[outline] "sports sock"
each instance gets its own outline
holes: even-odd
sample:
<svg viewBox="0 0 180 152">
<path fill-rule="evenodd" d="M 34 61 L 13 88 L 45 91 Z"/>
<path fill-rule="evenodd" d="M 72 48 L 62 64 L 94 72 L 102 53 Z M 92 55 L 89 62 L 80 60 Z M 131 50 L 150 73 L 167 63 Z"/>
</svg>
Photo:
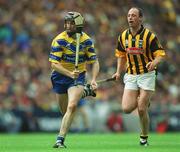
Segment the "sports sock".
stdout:
<svg viewBox="0 0 180 152">
<path fill-rule="evenodd" d="M 57 143 L 62 143 L 63 145 L 65 138 L 62 136 L 58 135 L 56 142 Z"/>
<path fill-rule="evenodd" d="M 147 143 L 148 135 L 140 135 L 140 143 L 143 144 Z"/>
<path fill-rule="evenodd" d="M 91 96 L 96 97 L 96 94 L 93 89 L 92 89 L 90 84 L 87 84 L 84 86 L 84 90 L 81 98 L 86 98 L 84 97 Z"/>
</svg>

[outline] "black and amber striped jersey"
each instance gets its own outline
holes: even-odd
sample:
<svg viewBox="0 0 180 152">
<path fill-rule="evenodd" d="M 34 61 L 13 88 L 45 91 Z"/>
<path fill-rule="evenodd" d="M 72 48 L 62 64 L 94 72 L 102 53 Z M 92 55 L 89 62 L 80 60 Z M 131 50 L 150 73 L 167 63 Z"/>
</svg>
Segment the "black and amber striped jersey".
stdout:
<svg viewBox="0 0 180 152">
<path fill-rule="evenodd" d="M 120 36 L 119 34 L 118 40 L 117 47 L 115 51 L 115 56 L 118 57 L 126 57 L 127 63 L 127 73 L 136 75 L 139 74 L 147 73 L 148 71 L 146 67 L 146 65 L 149 61 L 150 62 L 156 58 L 154 57 L 161 56 L 165 56 L 165 52 L 163 48 L 157 38 L 154 33 L 147 29 L 142 26 L 141 27 L 140 29 L 135 36 L 132 36 L 130 29 L 125 30 Z"/>
<path fill-rule="evenodd" d="M 52 40 L 51 51 L 49 57 L 49 61 L 52 62 L 56 63 L 60 62 L 63 67 L 71 71 L 73 71 L 75 68 L 75 63 L 76 45 L 76 39 L 68 35 L 66 31 L 64 31 L 54 38 L 53 42 Z M 81 72 L 86 71 L 86 63 L 89 64 L 93 63 L 95 62 L 97 57 L 95 52 L 94 45 L 94 44 L 92 40 L 86 33 L 82 32 L 82 34 L 80 38 L 79 54 L 78 69 Z"/>
</svg>

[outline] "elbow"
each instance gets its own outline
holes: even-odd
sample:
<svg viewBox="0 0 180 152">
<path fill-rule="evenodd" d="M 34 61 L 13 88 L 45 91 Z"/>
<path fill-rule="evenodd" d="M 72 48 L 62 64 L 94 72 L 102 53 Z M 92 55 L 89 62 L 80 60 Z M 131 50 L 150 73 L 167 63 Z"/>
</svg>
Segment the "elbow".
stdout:
<svg viewBox="0 0 180 152">
<path fill-rule="evenodd" d="M 99 62 L 100 61 L 96 60 L 95 64 L 99 67 Z"/>
<path fill-rule="evenodd" d="M 99 61 L 97 60 L 96 59 L 95 65 L 99 72 L 100 66 Z"/>
<path fill-rule="evenodd" d="M 51 67 L 53 70 L 54 66 L 54 63 L 51 63 Z"/>
<path fill-rule="evenodd" d="M 98 65 L 99 65 L 99 60 L 97 58 L 95 63 Z"/>
<path fill-rule="evenodd" d="M 51 68 L 54 69 L 56 68 L 56 63 L 51 63 Z"/>
</svg>

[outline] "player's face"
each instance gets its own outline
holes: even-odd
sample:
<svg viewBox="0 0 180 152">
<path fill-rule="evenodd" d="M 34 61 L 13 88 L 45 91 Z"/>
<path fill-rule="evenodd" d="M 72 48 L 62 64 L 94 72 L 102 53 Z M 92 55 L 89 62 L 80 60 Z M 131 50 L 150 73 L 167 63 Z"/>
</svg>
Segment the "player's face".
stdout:
<svg viewBox="0 0 180 152">
<path fill-rule="evenodd" d="M 76 27 L 74 22 L 70 21 L 66 20 L 68 21 L 65 21 L 65 25 L 63 26 L 65 26 L 65 30 L 69 33 L 74 32 L 76 31 Z"/>
<path fill-rule="evenodd" d="M 130 27 L 135 28 L 139 27 L 140 23 L 141 24 L 142 19 L 143 18 L 139 17 L 139 13 L 138 9 L 134 8 L 133 8 L 129 10 L 127 17 L 128 22 L 129 26 Z"/>
</svg>

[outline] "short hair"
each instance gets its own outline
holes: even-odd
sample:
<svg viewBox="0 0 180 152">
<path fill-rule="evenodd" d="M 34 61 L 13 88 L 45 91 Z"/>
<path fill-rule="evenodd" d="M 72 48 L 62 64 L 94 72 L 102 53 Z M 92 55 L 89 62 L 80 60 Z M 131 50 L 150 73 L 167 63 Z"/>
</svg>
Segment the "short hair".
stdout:
<svg viewBox="0 0 180 152">
<path fill-rule="evenodd" d="M 138 10 L 139 12 L 139 17 L 143 17 L 143 10 L 141 8 L 137 7 L 133 7 L 130 9 L 134 8 Z"/>
</svg>

